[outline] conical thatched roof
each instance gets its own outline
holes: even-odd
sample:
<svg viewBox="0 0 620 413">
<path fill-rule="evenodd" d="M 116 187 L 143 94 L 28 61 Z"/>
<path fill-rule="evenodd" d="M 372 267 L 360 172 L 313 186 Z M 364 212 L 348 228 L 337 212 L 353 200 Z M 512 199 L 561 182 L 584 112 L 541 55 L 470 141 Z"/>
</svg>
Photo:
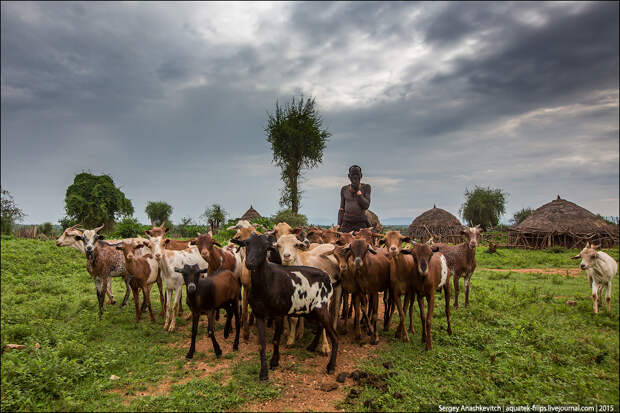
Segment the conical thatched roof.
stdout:
<svg viewBox="0 0 620 413">
<path fill-rule="evenodd" d="M 462 236 L 460 232 L 463 226 L 457 218 L 446 210 L 435 207 L 423 213 L 413 220 L 406 233 L 413 238 L 425 242 L 432 236 L 435 241 L 460 242 Z"/>
<path fill-rule="evenodd" d="M 381 232 L 383 228 L 381 224 L 377 215 L 373 212 L 369 210 L 366 210 L 366 215 L 370 224 L 371 228 L 372 226 L 376 232 Z"/>
<path fill-rule="evenodd" d="M 250 221 L 254 219 L 261 218 L 261 216 L 251 205 L 250 207 L 243 215 L 240 219 Z"/>
<path fill-rule="evenodd" d="M 509 230 L 511 239 L 518 244 L 523 243 L 535 248 L 548 247 L 555 245 L 561 245 L 567 247 L 578 247 L 586 241 L 603 244 L 605 246 L 618 242 L 618 227 L 609 224 L 596 215 L 572 202 L 562 199 L 558 195 L 557 199 L 543 205 L 537 209 L 527 218 L 519 224 Z M 539 242 L 534 240 L 545 238 Z"/>
</svg>

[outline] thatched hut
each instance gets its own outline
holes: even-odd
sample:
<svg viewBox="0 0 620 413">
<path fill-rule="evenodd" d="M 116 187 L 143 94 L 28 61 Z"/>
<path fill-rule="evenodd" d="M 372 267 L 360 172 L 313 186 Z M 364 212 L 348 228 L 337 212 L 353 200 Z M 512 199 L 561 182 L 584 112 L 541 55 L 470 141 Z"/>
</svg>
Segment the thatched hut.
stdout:
<svg viewBox="0 0 620 413">
<path fill-rule="evenodd" d="M 508 230 L 509 243 L 527 248 L 539 249 L 560 246 L 568 248 L 581 248 L 588 241 L 606 248 L 618 243 L 618 227 L 607 223 L 602 219 L 589 211 L 569 201 L 562 199 L 558 195 L 557 199 L 538 208 L 527 218 L 517 225 Z"/>
<path fill-rule="evenodd" d="M 250 207 L 243 215 L 240 219 L 250 221 L 259 218 L 261 218 L 261 216 L 254 208 L 253 210 L 252 204 Z"/>
<path fill-rule="evenodd" d="M 435 242 L 444 242 L 459 243 L 463 240 L 460 232 L 463 226 L 459 220 L 453 215 L 444 209 L 438 208 L 434 205 L 433 208 L 423 213 L 413 220 L 408 229 L 407 234 L 410 238 L 425 242 L 432 237 Z"/>
<path fill-rule="evenodd" d="M 381 232 L 383 229 L 378 217 L 375 213 L 369 210 L 365 210 L 367 211 L 365 212 L 371 227 L 373 227 L 375 232 Z"/>
</svg>

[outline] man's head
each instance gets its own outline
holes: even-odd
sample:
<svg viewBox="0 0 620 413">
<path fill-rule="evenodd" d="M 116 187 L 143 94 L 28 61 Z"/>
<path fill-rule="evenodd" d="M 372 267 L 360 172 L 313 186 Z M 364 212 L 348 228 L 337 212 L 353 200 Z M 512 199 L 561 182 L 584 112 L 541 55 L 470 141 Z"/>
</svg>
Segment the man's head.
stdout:
<svg viewBox="0 0 620 413">
<path fill-rule="evenodd" d="M 352 185 L 356 186 L 357 187 L 360 183 L 362 177 L 362 173 L 361 168 L 357 165 L 352 165 L 349 169 L 348 177 L 350 180 Z"/>
</svg>

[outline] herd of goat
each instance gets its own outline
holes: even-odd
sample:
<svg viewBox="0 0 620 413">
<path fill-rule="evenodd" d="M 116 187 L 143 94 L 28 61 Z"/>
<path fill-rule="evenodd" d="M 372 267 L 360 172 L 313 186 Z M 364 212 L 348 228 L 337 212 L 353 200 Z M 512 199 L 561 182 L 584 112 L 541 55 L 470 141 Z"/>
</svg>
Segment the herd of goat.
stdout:
<svg viewBox="0 0 620 413">
<path fill-rule="evenodd" d="M 248 222 L 241 220 L 233 227 L 237 232 L 226 246 L 220 245 L 209 232 L 188 240 L 167 239 L 164 225 L 145 231 L 146 237 L 104 241 L 99 232 L 103 226 L 91 230 L 68 227 L 56 241 L 57 246 L 71 246 L 86 255 L 86 269 L 95 281 L 100 316 L 107 293 L 110 304 L 114 303 L 110 277 L 122 277 L 127 285 L 122 305 L 126 304 L 131 290 L 133 294 L 137 322 L 147 308 L 151 319 L 155 320 L 149 299 L 153 283 L 158 285 L 165 330 L 175 331 L 177 316 L 183 316 L 182 299 L 184 285 L 192 323 L 191 345 L 186 357 L 193 358 L 200 314 L 208 316 L 208 335 L 212 341 L 215 355 L 220 358 L 221 350 L 215 337 L 215 321 L 222 308 L 226 313 L 224 337 L 228 338 L 235 318 L 234 350 L 238 350 L 240 327 L 247 342 L 250 335 L 251 316 L 255 321 L 260 347 L 260 380 L 268 379 L 265 351 L 265 329 L 267 321 L 274 324 L 273 353 L 269 368 L 278 367 L 280 337 L 287 331 L 287 345 L 293 345 L 303 334 L 304 318 L 316 321 L 316 334 L 307 350 L 316 351 L 321 340 L 320 354 L 326 355 L 331 352 L 327 370 L 330 374 L 335 371 L 338 348 L 338 333 L 345 334 L 353 311 L 355 340 L 362 341 L 362 323 L 373 345 L 379 341 L 377 325 L 379 293 L 383 292 L 384 309 L 383 330 L 389 330 L 394 311 L 398 311 L 399 321 L 395 336 L 407 343 L 410 333 L 415 333 L 413 325 L 414 299 L 418 304 L 422 328 L 421 339 L 427 350 L 433 347 L 431 331 L 436 292 L 443 290 L 448 334 L 452 334 L 450 319 L 450 276 L 455 287 L 454 308 L 458 307 L 459 279 L 464 277 L 465 305 L 469 304 L 470 279 L 476 267 L 475 253 L 481 231 L 480 227 L 464 227 L 461 232 L 467 242 L 458 245 L 418 243 L 394 230 L 381 235 L 371 228 L 349 233 L 338 232 L 338 228 L 293 228 L 283 222 L 262 234 Z M 592 287 L 594 311 L 598 313 L 598 299 L 603 286 L 607 288 L 606 303 L 610 310 L 611 281 L 617 270 L 617 261 L 588 244 L 575 259 L 582 258 L 581 267 L 586 271 Z M 409 327 L 404 325 L 409 310 Z M 339 318 L 344 321 L 338 330 Z M 142 304 L 139 298 L 141 290 L 143 294 Z"/>
</svg>

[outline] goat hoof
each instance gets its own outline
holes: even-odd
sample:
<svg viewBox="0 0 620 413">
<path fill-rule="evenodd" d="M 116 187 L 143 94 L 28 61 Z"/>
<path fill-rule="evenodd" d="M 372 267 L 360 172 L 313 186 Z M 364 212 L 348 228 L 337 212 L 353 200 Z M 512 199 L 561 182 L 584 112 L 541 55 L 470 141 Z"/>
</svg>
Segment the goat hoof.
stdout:
<svg viewBox="0 0 620 413">
<path fill-rule="evenodd" d="M 277 367 L 279 366 L 279 361 L 272 359 L 271 358 L 270 365 L 270 369 L 273 370 Z"/>
<path fill-rule="evenodd" d="M 220 359 L 219 358 L 221 357 L 222 353 L 221 350 L 220 352 L 216 352 L 215 354 L 216 358 Z"/>
<path fill-rule="evenodd" d="M 371 346 L 372 345 L 376 345 L 378 344 L 378 340 L 377 339 L 373 337 L 370 341 Z"/>
<path fill-rule="evenodd" d="M 328 375 L 329 373 L 330 375 L 335 373 L 335 366 L 329 365 L 329 363 L 326 370 Z"/>
<path fill-rule="evenodd" d="M 266 370 L 263 374 L 262 370 L 259 376 L 259 379 L 262 381 L 267 381 L 268 379 L 268 374 Z"/>
<path fill-rule="evenodd" d="M 191 360 L 193 357 L 193 353 L 188 353 L 186 356 L 186 360 Z"/>
<path fill-rule="evenodd" d="M 411 342 L 410 341 L 410 340 L 408 336 L 404 335 L 402 338 L 402 342 L 405 343 Z"/>
<path fill-rule="evenodd" d="M 233 345 L 233 351 L 238 351 L 238 345 Z"/>
</svg>

